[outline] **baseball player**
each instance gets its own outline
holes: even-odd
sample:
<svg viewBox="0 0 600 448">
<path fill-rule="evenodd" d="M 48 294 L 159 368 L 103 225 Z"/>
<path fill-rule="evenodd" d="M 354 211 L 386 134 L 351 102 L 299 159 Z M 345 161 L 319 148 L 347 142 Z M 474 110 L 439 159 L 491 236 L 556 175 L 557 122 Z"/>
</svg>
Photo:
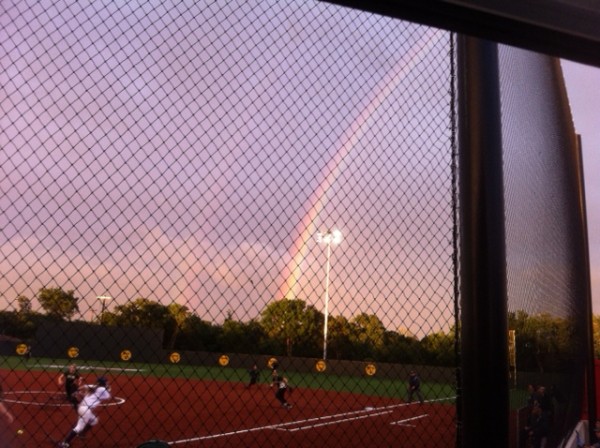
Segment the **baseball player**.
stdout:
<svg viewBox="0 0 600 448">
<path fill-rule="evenodd" d="M 64 440 L 57 445 L 61 448 L 68 448 L 72 440 L 77 436 L 82 437 L 94 426 L 98 423 L 98 419 L 93 410 L 104 401 L 109 400 L 111 396 L 107 380 L 105 377 L 100 377 L 96 380 L 96 384 L 92 386 L 81 386 L 85 393 L 77 409 L 78 415 L 77 423 Z"/>
<path fill-rule="evenodd" d="M 421 404 L 425 401 L 422 393 L 420 389 L 421 385 L 421 381 L 420 378 L 415 371 L 411 371 L 409 375 L 408 388 L 408 403 L 412 402 L 413 395 L 416 395 L 418 397 Z"/>
<path fill-rule="evenodd" d="M 257 364 L 254 364 L 252 368 L 248 371 L 250 378 L 250 380 L 246 388 L 249 388 L 257 384 L 260 374 Z"/>
<path fill-rule="evenodd" d="M 74 364 L 70 364 L 59 376 L 57 382 L 59 386 L 64 386 L 67 400 L 72 404 L 76 410 L 79 402 L 77 398 L 77 393 L 81 385 L 83 380 Z"/>
<path fill-rule="evenodd" d="M 277 400 L 281 403 L 283 407 L 289 409 L 293 406 L 287 402 L 285 396 L 288 391 L 291 393 L 292 389 L 289 385 L 287 378 L 279 375 L 274 376 L 272 386 L 275 386 L 275 396 Z"/>
</svg>

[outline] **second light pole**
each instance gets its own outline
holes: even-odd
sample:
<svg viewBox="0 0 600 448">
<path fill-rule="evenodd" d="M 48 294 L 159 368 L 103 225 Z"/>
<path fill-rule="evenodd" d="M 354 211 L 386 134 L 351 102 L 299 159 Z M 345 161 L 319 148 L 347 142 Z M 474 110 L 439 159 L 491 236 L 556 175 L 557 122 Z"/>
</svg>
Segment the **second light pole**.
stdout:
<svg viewBox="0 0 600 448">
<path fill-rule="evenodd" d="M 327 246 L 326 269 L 325 287 L 324 308 L 324 317 L 323 340 L 323 360 L 327 360 L 327 341 L 328 325 L 329 303 L 329 278 L 330 266 L 331 246 L 339 244 L 342 239 L 342 234 L 340 230 L 329 230 L 324 233 L 318 232 L 316 238 L 318 243 L 324 244 Z"/>
<path fill-rule="evenodd" d="M 112 298 L 112 297 L 107 295 L 103 295 L 101 296 L 97 296 L 97 299 L 101 301 L 101 310 L 99 318 L 100 323 L 102 323 L 102 319 L 103 315 L 106 310 L 107 302 L 113 299 Z"/>
</svg>

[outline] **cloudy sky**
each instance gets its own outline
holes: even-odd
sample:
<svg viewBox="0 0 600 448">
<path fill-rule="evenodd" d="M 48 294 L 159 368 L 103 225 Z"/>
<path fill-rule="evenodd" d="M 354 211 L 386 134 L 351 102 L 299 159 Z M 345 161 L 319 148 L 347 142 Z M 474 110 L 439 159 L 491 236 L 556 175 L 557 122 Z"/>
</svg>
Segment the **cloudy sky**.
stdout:
<svg viewBox="0 0 600 448">
<path fill-rule="evenodd" d="M 80 295 L 85 319 L 99 312 L 98 293 L 115 297 L 110 306 L 140 297 L 184 304 L 207 320 L 220 321 L 230 312 L 238 319 L 254 318 L 271 300 L 299 298 L 322 309 L 326 254 L 315 233 L 340 227 L 344 242 L 332 251 L 330 289 L 332 313 L 352 317 L 360 313 L 376 314 L 390 329 L 407 328 L 421 334 L 449 328 L 453 321 L 452 204 L 449 33 L 317 2 L 245 1 L 217 4 L 166 2 L 55 3 L 48 10 L 35 1 L 23 0 L 2 17 L 9 37 L 3 48 L 5 99 L 0 133 L 7 157 L 0 183 L 4 191 L 0 205 L 5 223 L 2 234 L 3 267 L 0 282 L 6 297 L 34 296 L 40 287 L 57 285 Z"/>
<path fill-rule="evenodd" d="M 252 317 L 274 298 L 300 297 L 322 309 L 325 249 L 315 241 L 315 233 L 340 226 L 345 238 L 332 254 L 331 287 L 333 312 L 350 317 L 361 312 L 376 314 L 391 329 L 406 328 L 421 334 L 448 328 L 453 322 L 452 217 L 450 157 L 448 33 L 317 3 L 262 1 L 203 6 L 178 3 L 109 2 L 98 10 L 91 4 L 57 2 L 47 9 L 32 1 L 19 1 L 0 18 L 9 38 L 3 41 L 1 84 L 5 90 L 0 136 L 7 159 L 3 165 L 1 209 L 3 219 L 0 285 L 8 301 L 21 294 L 33 297 L 41 287 L 58 285 L 83 297 L 83 316 L 90 319 L 100 310 L 96 295 L 112 295 L 118 304 L 138 297 L 183 303 L 209 320 L 221 320 L 230 310 L 238 320 Z M 592 175 L 599 167 L 597 117 L 598 73 L 565 63 L 565 71 L 576 127 L 583 137 L 593 278 L 598 279 L 600 244 L 592 223 L 600 221 L 600 187 Z"/>
</svg>

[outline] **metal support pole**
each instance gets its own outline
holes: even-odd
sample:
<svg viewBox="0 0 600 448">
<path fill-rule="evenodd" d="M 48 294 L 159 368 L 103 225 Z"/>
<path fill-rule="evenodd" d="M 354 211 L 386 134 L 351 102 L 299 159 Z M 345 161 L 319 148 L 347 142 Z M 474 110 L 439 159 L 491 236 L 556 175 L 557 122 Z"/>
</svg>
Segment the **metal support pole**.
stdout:
<svg viewBox="0 0 600 448">
<path fill-rule="evenodd" d="M 324 233 L 319 232 L 317 235 L 317 242 L 327 245 L 326 260 L 326 269 L 324 307 L 324 316 L 323 339 L 323 360 L 327 360 L 327 349 L 328 327 L 329 303 L 329 288 L 330 268 L 331 246 L 339 244 L 342 239 L 342 232 L 336 229 L 337 230 L 330 230 Z"/>
<path fill-rule="evenodd" d="M 324 317 L 323 340 L 323 360 L 327 360 L 327 349 L 328 327 L 329 301 L 329 280 L 330 266 L 331 246 L 331 242 L 327 242 L 327 254 L 326 269 L 325 292 L 325 304 Z"/>
<path fill-rule="evenodd" d="M 582 156 L 581 137 L 578 135 L 576 148 L 577 162 L 576 173 L 578 174 L 577 179 L 577 189 L 579 197 L 579 210 L 578 223 L 581 227 L 581 244 L 582 258 L 580 267 L 582 271 L 582 277 L 581 284 L 585 309 L 585 314 L 587 326 L 585 333 L 586 356 L 585 377 L 588 423 L 588 438 L 591 442 L 596 440 L 596 435 L 594 430 L 595 424 L 598 418 L 596 406 L 596 388 L 595 355 L 593 335 L 593 315 L 592 298 L 590 280 L 590 269 L 589 244 L 587 222 L 587 212 L 586 207 L 584 174 Z"/>
<path fill-rule="evenodd" d="M 98 318 L 101 324 L 102 315 L 103 316 L 106 310 L 107 304 L 106 306 L 107 301 L 112 300 L 112 297 L 107 295 L 102 295 L 104 296 L 97 296 L 97 299 L 101 301 L 101 311 L 99 316 L 98 317 Z"/>
<path fill-rule="evenodd" d="M 461 249 L 461 370 L 462 385 L 458 403 L 462 420 L 459 424 L 461 445 L 466 448 L 480 446 L 506 448 L 509 442 L 509 375 L 507 339 L 507 302 L 503 173 L 498 54 L 497 44 L 475 38 L 460 36 L 458 42 L 459 165 Z"/>
</svg>

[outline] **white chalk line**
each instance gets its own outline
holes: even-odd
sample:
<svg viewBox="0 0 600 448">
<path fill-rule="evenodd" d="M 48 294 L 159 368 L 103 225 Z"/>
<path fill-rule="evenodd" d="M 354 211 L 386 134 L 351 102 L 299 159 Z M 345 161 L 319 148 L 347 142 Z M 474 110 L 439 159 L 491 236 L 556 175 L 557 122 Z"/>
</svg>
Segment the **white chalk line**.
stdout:
<svg viewBox="0 0 600 448">
<path fill-rule="evenodd" d="M 110 371 L 123 372 L 144 372 L 144 369 L 134 368 L 116 368 L 100 366 L 96 366 L 76 365 L 77 369 L 81 371 L 101 371 L 106 372 Z M 65 369 L 66 365 L 64 364 L 37 364 L 32 366 L 33 367 L 47 368 L 58 369 Z"/>
<path fill-rule="evenodd" d="M 294 432 L 313 429 L 319 427 L 327 426 L 336 424 L 345 423 L 357 420 L 363 419 L 389 414 L 393 412 L 392 410 L 388 410 L 375 413 L 375 412 L 365 415 L 358 416 L 350 418 L 345 418 L 331 421 L 327 422 L 317 423 L 306 425 L 301 425 L 295 428 L 285 428 L 279 427 L 275 429 L 288 432 Z"/>
<path fill-rule="evenodd" d="M 34 390 L 32 391 L 25 390 L 21 391 L 5 391 L 3 401 L 9 403 L 45 407 L 52 407 L 73 406 L 71 402 L 53 403 L 52 400 L 58 397 L 62 398 L 65 394 L 48 391 Z M 39 402 L 31 400 L 27 400 L 14 398 L 8 398 L 11 396 L 18 396 L 21 395 L 46 395 L 50 397 L 43 402 Z M 111 398 L 114 400 L 110 402 L 104 402 L 99 405 L 104 407 L 113 406 L 117 406 L 126 402 L 125 398 L 115 396 Z"/>
<path fill-rule="evenodd" d="M 363 410 L 354 411 L 326 416 L 288 422 L 251 428 L 235 430 L 229 432 L 203 436 L 199 436 L 190 438 L 173 441 L 168 443 L 172 445 L 195 442 L 223 437 L 225 437 L 272 429 L 277 430 L 290 426 L 296 426 L 304 424 L 326 420 L 335 419 L 332 423 L 337 423 L 345 421 L 340 419 L 340 417 L 359 414 L 364 414 L 372 411 L 363 409 Z"/>
<path fill-rule="evenodd" d="M 394 425 L 405 426 L 415 427 L 415 425 L 409 424 L 406 423 L 408 422 L 423 418 L 428 416 L 428 414 L 423 414 L 421 415 L 420 415 L 405 419 L 393 422 L 390 422 L 390 425 Z"/>
<path fill-rule="evenodd" d="M 236 430 L 224 433 L 193 437 L 168 442 L 169 445 L 174 445 L 197 442 L 224 437 L 246 434 L 259 431 L 268 430 L 282 430 L 292 432 L 328 425 L 342 423 L 362 418 L 368 418 L 391 413 L 393 409 L 413 405 L 418 405 L 418 403 L 401 403 L 397 404 L 358 410 L 307 419 L 270 425 Z M 406 422 L 425 417 L 427 414 L 410 418 L 405 420 L 401 420 L 395 423 L 399 425 Z M 444 401 L 456 398 L 456 396 L 444 398 L 425 400 L 425 403 L 429 402 Z M 350 417 L 359 414 L 364 415 L 357 417 Z M 333 420 L 330 422 L 323 422 L 327 420 Z M 287 427 L 295 427 L 291 429 L 287 429 Z"/>
</svg>

